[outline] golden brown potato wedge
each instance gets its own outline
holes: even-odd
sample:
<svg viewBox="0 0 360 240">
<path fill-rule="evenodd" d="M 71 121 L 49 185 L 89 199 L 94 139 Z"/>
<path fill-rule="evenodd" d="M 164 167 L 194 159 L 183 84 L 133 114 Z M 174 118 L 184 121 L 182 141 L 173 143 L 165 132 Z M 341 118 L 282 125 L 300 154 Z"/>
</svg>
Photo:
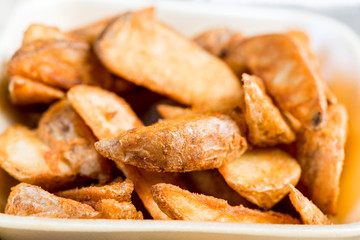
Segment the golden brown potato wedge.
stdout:
<svg viewBox="0 0 360 240">
<path fill-rule="evenodd" d="M 130 202 L 131 200 L 131 195 L 134 189 L 134 185 L 132 181 L 128 179 L 122 182 L 116 182 L 108 185 L 98 186 L 92 186 L 66 190 L 57 193 L 58 196 L 75 200 L 84 203 L 89 202 L 93 202 L 91 201 L 97 202 L 103 199 L 112 199 L 116 200 L 120 202 L 125 202 L 123 201 Z"/>
<path fill-rule="evenodd" d="M 85 204 L 80 203 L 76 201 L 59 197 L 52 194 L 40 188 L 40 187 L 24 183 L 20 183 L 11 189 L 12 190 L 8 198 L 7 204 L 5 209 L 5 213 L 8 214 L 20 216 L 33 216 L 40 217 L 63 218 L 96 218 L 99 214 L 93 208 Z"/>
<path fill-rule="evenodd" d="M 307 198 L 298 190 L 292 185 L 290 183 L 290 192 L 289 197 L 292 203 L 295 208 L 300 214 L 302 220 L 304 224 L 319 225 L 325 225 L 332 224 L 332 223 L 327 217 L 327 216 L 322 213 L 320 209 Z"/>
<path fill-rule="evenodd" d="M 323 128 L 316 131 L 312 131 L 305 129 L 299 133 L 297 144 L 297 158 L 302 168 L 302 173 L 301 180 L 307 188 L 311 200 L 326 214 L 336 214 L 336 208 L 339 192 L 340 178 L 344 161 L 344 147 L 346 142 L 348 122 L 347 111 L 343 105 L 338 104 L 328 106 L 328 120 Z"/>
<path fill-rule="evenodd" d="M 189 108 L 185 108 L 183 107 L 165 104 L 160 104 L 157 106 L 157 110 L 158 112 L 164 119 L 169 120 L 175 119 L 187 116 L 194 116 L 198 114 L 202 114 L 199 112 L 197 112 Z"/>
<path fill-rule="evenodd" d="M 163 121 L 147 127 L 141 127 L 128 130 L 122 133 L 117 137 L 98 141 L 95 145 L 96 150 L 105 157 L 115 161 L 136 166 L 150 171 L 167 172 L 184 172 L 210 169 L 219 167 L 225 162 L 230 161 L 244 152 L 247 147 L 246 139 L 240 135 L 240 130 L 234 121 L 229 116 L 218 114 L 211 115 L 202 115 L 173 120 Z"/>
<path fill-rule="evenodd" d="M 64 92 L 60 90 L 46 85 L 42 83 L 38 82 L 19 76 L 12 76 L 8 88 L 11 100 L 13 104 L 20 105 L 24 105 L 22 106 L 28 105 L 49 104 L 65 96 Z"/>
<path fill-rule="evenodd" d="M 208 53 L 193 42 L 183 37 L 172 29 L 159 22 L 149 15 L 136 12 L 123 14 L 108 25 L 104 31 L 94 43 L 95 50 L 104 65 L 112 72 L 128 80 L 157 92 L 175 99 L 184 104 L 208 107 L 212 107 L 242 101 L 242 95 L 241 87 L 236 77 L 225 63 Z"/>
<path fill-rule="evenodd" d="M 238 75 L 245 67 L 250 69 L 252 73 L 263 79 L 268 92 L 274 99 L 281 110 L 290 112 L 296 118 L 306 127 L 312 130 L 317 129 L 324 125 L 326 118 L 327 101 L 325 96 L 322 82 L 317 74 L 309 64 L 302 51 L 291 37 L 285 34 L 270 34 L 266 35 L 261 35 L 245 39 L 231 51 L 225 60 Z"/>
<path fill-rule="evenodd" d="M 27 29 L 24 34 L 24 36 L 22 44 L 25 45 L 37 40 L 58 40 L 62 41 L 64 40 L 68 40 L 72 41 L 73 40 L 78 40 L 71 35 L 61 32 L 57 27 L 53 27 L 40 24 L 31 24 Z"/>
<path fill-rule="evenodd" d="M 265 87 L 261 79 L 253 75 L 243 74 L 241 80 L 243 85 L 245 101 L 245 117 L 248 128 L 248 138 L 249 142 L 256 146 L 264 147 L 269 146 L 274 146 L 280 144 L 287 144 L 295 140 L 295 135 L 283 117 L 279 109 L 275 106 L 270 97 L 266 94 Z"/>
<path fill-rule="evenodd" d="M 2 168 L 19 181 L 39 185 L 46 189 L 52 189 L 70 182 L 74 179 L 75 174 L 73 170 L 65 160 L 61 158 L 61 155 L 57 152 L 52 150 L 43 142 L 37 137 L 36 133 L 21 125 L 16 125 L 7 129 L 0 137 L 0 163 Z"/>
<path fill-rule="evenodd" d="M 100 213 L 100 218 L 111 219 L 131 219 L 138 220 L 143 219 L 143 216 L 141 211 L 137 211 L 135 207 L 132 203 L 128 202 L 120 202 L 113 199 L 102 199 L 95 205 L 95 209 Z"/>
<path fill-rule="evenodd" d="M 270 209 L 284 197 L 287 195 L 290 190 L 288 184 L 292 184 L 296 185 L 300 178 L 301 172 L 300 166 L 294 158 L 279 149 L 258 149 L 247 152 L 233 161 L 225 164 L 219 168 L 219 171 L 229 185 L 242 196 L 253 203 L 264 209 Z"/>
<path fill-rule="evenodd" d="M 115 94 L 98 87 L 83 85 L 79 85 L 70 89 L 67 94 L 69 100 L 74 108 L 84 120 L 89 127 L 90 127 L 97 138 L 100 139 L 106 138 L 110 136 L 116 136 L 125 130 L 142 126 L 141 122 L 133 112 L 130 106 L 120 97 Z"/>
<path fill-rule="evenodd" d="M 171 218 L 175 220 L 198 221 L 238 222 L 249 223 L 264 223 L 287 224 L 300 224 L 299 220 L 294 218 L 289 215 L 275 212 L 272 211 L 264 212 L 247 208 L 241 205 L 233 207 L 229 205 L 225 200 L 219 199 L 209 196 L 192 193 L 170 184 L 156 184 L 151 189 L 155 202 L 158 204 L 159 208 Z"/>
<path fill-rule="evenodd" d="M 65 98 L 64 99 L 54 104 L 44 113 L 39 122 L 37 132 L 39 137 L 55 151 L 62 153 L 62 157 L 70 163 L 72 170 L 82 176 L 83 176 L 98 180 L 103 183 L 107 182 L 110 178 L 111 167 L 109 161 L 98 154 L 94 147 L 96 140 L 91 131 Z"/>
</svg>

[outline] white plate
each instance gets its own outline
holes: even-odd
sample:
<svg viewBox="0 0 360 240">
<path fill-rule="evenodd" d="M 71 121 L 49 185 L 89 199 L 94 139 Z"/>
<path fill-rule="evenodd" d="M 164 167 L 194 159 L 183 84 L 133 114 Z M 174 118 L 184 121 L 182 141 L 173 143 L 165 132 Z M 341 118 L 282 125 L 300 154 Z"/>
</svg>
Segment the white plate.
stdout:
<svg viewBox="0 0 360 240">
<path fill-rule="evenodd" d="M 130 9 L 135 9 L 145 6 L 155 6 L 159 18 L 185 35 L 190 36 L 212 27 L 219 26 L 227 26 L 232 29 L 240 31 L 247 35 L 284 31 L 292 29 L 300 29 L 306 31 L 310 36 L 313 48 L 320 59 L 324 76 L 338 95 L 340 102 L 346 103 L 350 116 L 350 134 L 346 152 L 346 159 L 342 182 L 342 189 L 339 204 L 339 216 L 337 221 L 348 224 L 325 226 L 245 224 L 188 222 L 176 221 L 151 221 L 71 220 L 8 216 L 0 213 L 0 239 L 38 239 L 42 238 L 57 239 L 73 238 L 86 239 L 196 239 L 248 239 L 321 238 L 336 238 L 356 239 L 360 237 L 360 223 L 347 223 L 360 221 L 360 188 L 355 186 L 360 180 L 360 148 L 360 113 L 359 109 L 360 105 L 360 40 L 350 29 L 338 22 L 323 16 L 296 10 L 267 9 L 255 7 L 237 6 L 226 7 L 222 5 L 185 2 L 159 1 L 125 1 L 107 0 L 102 2 L 93 0 L 57 0 L 55 1 L 31 1 L 17 7 L 0 39 L 0 61 L 4 62 L 8 60 L 21 43 L 23 32 L 30 23 L 43 23 L 57 26 L 64 30 L 74 28 L 109 15 L 117 14 Z M 9 106 L 1 99 L 0 104 L 0 133 L 14 122 L 13 117 L 8 110 Z M 4 172 L 0 172 L 0 208 L 4 206 L 12 181 Z M 4 97 L 4 91 L 0 95 Z"/>
</svg>

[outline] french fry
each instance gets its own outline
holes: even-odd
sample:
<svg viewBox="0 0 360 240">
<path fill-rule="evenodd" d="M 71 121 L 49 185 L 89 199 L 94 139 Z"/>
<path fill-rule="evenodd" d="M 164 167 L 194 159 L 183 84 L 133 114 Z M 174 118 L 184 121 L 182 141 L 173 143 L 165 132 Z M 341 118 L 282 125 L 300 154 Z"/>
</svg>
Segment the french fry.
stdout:
<svg viewBox="0 0 360 240">
<path fill-rule="evenodd" d="M 51 87 L 39 82 L 33 81 L 29 79 L 18 76 L 12 76 L 8 88 L 11 100 L 13 104 L 25 106 L 26 105 L 49 104 L 65 96 L 64 92 L 58 89 Z"/>
<path fill-rule="evenodd" d="M 144 86 L 154 91 L 172 98 L 184 104 L 192 105 L 210 108 L 236 102 L 241 102 L 242 98 L 242 90 L 238 80 L 225 63 L 203 50 L 193 42 L 181 36 L 172 29 L 157 21 L 151 16 L 137 12 L 123 14 L 108 25 L 104 31 L 94 43 L 95 51 L 105 66 L 112 72 L 138 85 Z"/>
<path fill-rule="evenodd" d="M 113 199 L 102 199 L 95 205 L 95 209 L 100 213 L 100 217 L 102 218 L 109 219 L 131 219 L 138 220 L 143 219 L 143 216 L 141 211 L 137 211 L 135 207 L 132 203 L 128 202 L 119 202 Z"/>
<path fill-rule="evenodd" d="M 340 178 L 344 161 L 344 150 L 347 134 L 348 121 L 347 112 L 343 105 L 338 104 L 328 106 L 328 120 L 323 128 L 316 131 L 312 131 L 305 129 L 299 133 L 297 144 L 297 158 L 302 168 L 302 173 L 301 180 L 307 188 L 311 200 L 326 214 L 336 214 L 336 209 L 337 201 L 340 189 Z"/>
<path fill-rule="evenodd" d="M 58 197 L 40 188 L 40 187 L 24 183 L 20 183 L 11 189 L 12 190 L 8 198 L 8 201 L 5 209 L 5 213 L 18 216 L 33 216 L 40 217 L 63 218 L 96 218 L 99 214 L 93 208 L 85 204 L 80 203 L 73 200 Z"/>
<path fill-rule="evenodd" d="M 141 122 L 133 112 L 130 106 L 120 97 L 110 92 L 100 88 L 92 86 L 80 85 L 70 89 L 67 94 L 69 100 L 74 108 L 79 114 L 90 128 L 98 139 L 102 139 L 111 136 L 116 136 L 125 130 L 142 126 Z"/>
<path fill-rule="evenodd" d="M 77 39 L 70 35 L 62 32 L 56 27 L 53 27 L 40 24 L 31 24 L 27 29 L 24 34 L 22 45 L 25 45 L 38 40 L 60 40 L 58 41 L 68 40 L 72 41 Z"/>
<path fill-rule="evenodd" d="M 316 72 L 309 66 L 305 57 L 303 56 L 302 51 L 289 35 L 281 34 L 268 34 L 247 38 L 239 44 L 229 54 L 225 60 L 238 75 L 246 68 L 249 68 L 252 73 L 263 79 L 268 92 L 274 99 L 282 111 L 286 111 L 290 113 L 306 127 L 312 130 L 318 129 L 322 127 L 326 121 L 326 115 L 327 103 L 322 82 Z"/>
<path fill-rule="evenodd" d="M 37 137 L 36 133 L 21 125 L 16 125 L 7 129 L 0 137 L 0 163 L 2 168 L 19 181 L 38 185 L 46 189 L 52 189 L 66 184 L 74 180 L 75 174 L 69 165 L 61 156 L 58 152 L 52 150 L 43 142 Z"/>
<path fill-rule="evenodd" d="M 304 224 L 319 225 L 325 225 L 332 224 L 332 223 L 327 217 L 327 216 L 322 213 L 321 210 L 308 199 L 298 190 L 292 185 L 290 183 L 290 192 L 289 197 L 292 203 L 295 208 L 300 214 L 302 220 Z"/>
<path fill-rule="evenodd" d="M 81 176 L 83 176 L 98 180 L 103 183 L 107 182 L 110 178 L 111 171 L 109 161 L 98 154 L 93 145 L 96 141 L 96 140 L 91 131 L 80 117 L 74 110 L 68 101 L 64 99 L 52 105 L 42 116 L 39 122 L 37 132 L 39 137 L 54 150 L 61 153 L 63 158 L 69 162 L 72 169 Z"/>
<path fill-rule="evenodd" d="M 217 168 L 226 162 L 232 160 L 243 153 L 247 147 L 246 139 L 240 135 L 240 130 L 232 119 L 226 115 L 216 114 L 211 115 L 202 115 L 180 119 L 164 121 L 147 127 L 141 127 L 128 130 L 122 133 L 117 137 L 98 141 L 95 145 L 96 150 L 102 155 L 115 161 L 136 166 L 150 171 L 165 172 L 184 172 Z"/>
<path fill-rule="evenodd" d="M 209 196 L 192 193 L 170 184 L 155 184 L 151 190 L 155 201 L 161 210 L 167 214 L 170 218 L 175 220 L 198 221 L 238 222 L 247 223 L 264 223 L 287 224 L 300 224 L 299 220 L 294 218 L 289 215 L 270 211 L 266 212 L 262 212 L 258 210 L 252 210 L 241 205 L 233 207 L 229 205 L 225 200 L 219 199 Z"/>
<path fill-rule="evenodd" d="M 265 87 L 261 79 L 247 74 L 242 74 L 242 81 L 245 99 L 245 117 L 248 128 L 248 140 L 254 145 L 262 147 L 273 146 L 280 144 L 287 144 L 295 140 L 295 135 L 284 119 L 279 110 L 273 103 L 270 97 L 266 94 Z"/>
<path fill-rule="evenodd" d="M 290 190 L 287 184 L 296 184 L 299 180 L 301 173 L 301 169 L 296 160 L 284 152 L 278 149 L 258 149 L 247 152 L 233 161 L 223 165 L 219 169 L 219 171 L 229 185 L 242 196 L 253 203 L 264 209 L 270 209 L 285 196 L 287 195 Z"/>
</svg>

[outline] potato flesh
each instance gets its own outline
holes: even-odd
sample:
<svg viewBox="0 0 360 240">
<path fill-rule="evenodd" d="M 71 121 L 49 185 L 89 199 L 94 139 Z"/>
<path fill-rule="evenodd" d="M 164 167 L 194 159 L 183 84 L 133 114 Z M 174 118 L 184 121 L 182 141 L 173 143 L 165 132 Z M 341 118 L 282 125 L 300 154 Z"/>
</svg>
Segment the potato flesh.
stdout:
<svg viewBox="0 0 360 240">
<path fill-rule="evenodd" d="M 63 33 L 57 28 L 56 27 L 52 27 L 40 24 L 31 24 L 27 29 L 24 34 L 22 45 L 25 45 L 37 40 L 52 40 L 50 39 L 62 41 L 64 40 L 68 40 L 72 41 L 73 40 L 78 40 L 69 34 Z"/>
<path fill-rule="evenodd" d="M 328 109 L 328 120 L 323 128 L 316 131 L 311 131 L 304 129 L 299 134 L 297 142 L 297 158 L 303 170 L 302 173 L 301 180 L 307 188 L 311 200 L 326 214 L 336 214 L 336 209 L 337 201 L 340 189 L 340 178 L 344 161 L 344 149 L 347 135 L 348 121 L 347 111 L 343 105 L 338 104 L 336 105 L 330 105 Z"/>
<path fill-rule="evenodd" d="M 98 216 L 98 213 L 91 207 L 85 204 L 80 203 L 73 200 L 58 197 L 50 193 L 43 190 L 39 187 L 25 183 L 21 183 L 14 187 L 13 187 L 11 192 L 5 209 L 5 213 L 18 216 L 33 216 L 40 217 L 63 218 L 93 218 Z"/>
<path fill-rule="evenodd" d="M 105 139 L 95 143 L 95 147 L 100 154 L 117 162 L 128 164 L 151 171 L 166 172 L 184 172 L 210 169 L 220 167 L 224 162 L 229 161 L 240 155 L 246 150 L 247 146 L 246 139 L 240 135 L 240 131 L 236 124 L 230 117 L 219 114 L 212 115 L 202 115 L 181 119 L 165 121 L 147 127 L 135 128 L 124 132 L 115 138 Z"/>
<path fill-rule="evenodd" d="M 298 219 L 293 218 L 287 214 L 283 214 L 270 211 L 266 212 L 262 212 L 258 210 L 252 210 L 241 205 L 233 207 L 227 204 L 226 200 L 218 199 L 213 197 L 192 193 L 170 184 L 155 184 L 151 190 L 155 201 L 161 210 L 167 214 L 170 218 L 175 220 L 198 221 L 236 222 L 249 223 L 265 223 L 288 224 L 296 224 L 300 223 Z"/>
<path fill-rule="evenodd" d="M 133 204 L 128 202 L 119 202 L 113 199 L 102 199 L 104 200 L 100 200 L 95 206 L 95 208 L 100 214 L 101 218 L 110 219 L 131 219 L 138 220 L 143 219 L 143 215 L 140 211 L 138 212 Z"/>
<path fill-rule="evenodd" d="M 297 161 L 284 152 L 278 149 L 254 149 L 256 150 L 249 151 L 233 161 L 223 165 L 219 169 L 219 171 L 229 185 L 242 196 L 253 203 L 264 209 L 270 209 L 284 197 L 287 195 L 290 190 L 288 184 L 296 185 L 299 180 L 301 172 L 300 166 Z"/>
<path fill-rule="evenodd" d="M 208 53 L 193 42 L 188 40 L 177 33 L 173 30 L 149 16 L 135 12 L 124 14 L 107 26 L 106 30 L 101 34 L 94 44 L 95 50 L 104 65 L 112 72 L 138 85 L 141 85 L 161 94 L 171 97 L 182 103 L 192 105 L 201 106 L 205 106 L 209 108 L 233 102 L 241 101 L 241 87 L 236 77 L 228 67 L 221 61 Z"/>
<path fill-rule="evenodd" d="M 279 110 L 273 103 L 270 97 L 266 93 L 262 80 L 255 76 L 251 76 L 247 74 L 242 74 L 242 81 L 244 90 L 245 102 L 245 117 L 248 128 L 248 139 L 253 145 L 262 147 L 273 146 L 280 144 L 287 144 L 295 140 L 295 135 L 284 119 Z"/>
</svg>

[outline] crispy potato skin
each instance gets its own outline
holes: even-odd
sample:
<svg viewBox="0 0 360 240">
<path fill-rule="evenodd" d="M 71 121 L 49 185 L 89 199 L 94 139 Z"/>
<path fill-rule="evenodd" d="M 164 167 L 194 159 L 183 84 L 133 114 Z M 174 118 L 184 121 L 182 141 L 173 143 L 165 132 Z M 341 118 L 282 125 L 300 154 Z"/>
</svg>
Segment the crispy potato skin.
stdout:
<svg viewBox="0 0 360 240">
<path fill-rule="evenodd" d="M 304 224 L 319 225 L 325 225 L 332 224 L 332 222 L 321 212 L 322 211 L 308 199 L 298 190 L 292 185 L 290 183 L 290 192 L 289 197 L 292 203 L 295 208 L 300 214 L 302 220 Z"/>
<path fill-rule="evenodd" d="M 328 120 L 323 128 L 316 131 L 312 131 L 305 129 L 298 134 L 297 147 L 297 158 L 302 168 L 302 173 L 301 180 L 307 188 L 311 200 L 326 214 L 335 214 L 340 187 L 340 180 L 344 159 L 344 149 L 347 135 L 348 121 L 347 111 L 343 105 L 338 104 L 336 105 L 330 105 L 328 109 Z"/>
<path fill-rule="evenodd" d="M 251 223 L 265 223 L 288 224 L 296 224 L 300 223 L 298 219 L 293 218 L 289 215 L 270 211 L 266 212 L 262 212 L 258 210 L 252 210 L 241 205 L 233 207 L 227 204 L 226 200 L 219 199 L 209 196 L 201 195 L 193 193 L 170 184 L 162 184 L 155 184 L 151 189 L 155 201 L 161 210 L 167 214 L 170 218 L 175 220 L 198 221 L 236 222 Z"/>
<path fill-rule="evenodd" d="M 295 139 L 295 135 L 281 114 L 278 108 L 273 103 L 270 97 L 266 93 L 262 80 L 255 76 L 251 76 L 247 74 L 242 74 L 242 81 L 245 99 L 245 117 L 248 128 L 248 139 L 253 145 L 262 147 L 273 146 L 280 144 L 287 144 L 293 142 Z"/>
<path fill-rule="evenodd" d="M 322 82 L 320 78 L 307 62 L 306 56 L 294 41 L 287 34 L 270 34 L 266 35 L 261 35 L 245 39 L 231 52 L 225 60 L 238 75 L 245 67 L 250 69 L 252 73 L 263 79 L 268 92 L 274 99 L 281 110 L 290 112 L 296 118 L 306 127 L 312 130 L 320 128 L 324 125 L 326 118 L 327 101 L 325 96 Z"/>
<path fill-rule="evenodd" d="M 98 213 L 91 207 L 85 204 L 80 203 L 73 200 L 58 197 L 50 193 L 45 191 L 39 187 L 32 185 L 24 183 L 20 183 L 11 189 L 12 190 L 8 198 L 8 201 L 5 209 L 5 213 L 18 216 L 33 216 L 40 217 L 63 218 L 93 218 L 98 216 Z"/>
<path fill-rule="evenodd" d="M 19 76 L 12 76 L 8 88 L 10 96 L 11 102 L 16 105 L 20 105 L 24 106 L 29 105 L 45 104 L 49 104 L 55 101 L 64 97 L 65 96 L 64 92 L 60 90 L 46 85 L 42 83 L 38 82 Z"/>
<path fill-rule="evenodd" d="M 135 128 L 124 132 L 115 138 L 109 139 L 105 139 L 95 143 L 95 147 L 100 154 L 117 162 L 121 162 L 152 171 L 165 172 L 184 172 L 210 169 L 220 167 L 225 161 L 230 161 L 245 151 L 247 147 L 246 139 L 241 137 L 239 129 L 236 124 L 230 117 L 219 114 L 212 115 L 203 115 L 181 119 L 165 121 L 158 123 L 148 127 Z"/>
<path fill-rule="evenodd" d="M 246 199 L 264 209 L 270 209 L 284 197 L 288 194 L 290 190 L 288 185 L 292 184 L 296 185 L 300 178 L 301 172 L 300 166 L 295 159 L 279 149 L 255 149 L 251 151 L 248 151 L 233 161 L 225 164 L 219 168 L 219 171 L 222 175 L 227 183 L 231 187 Z"/>
<path fill-rule="evenodd" d="M 112 199 L 116 200 L 120 202 L 131 202 L 131 195 L 134 189 L 134 185 L 132 181 L 128 179 L 122 182 L 116 182 L 112 184 L 101 186 L 95 186 L 85 187 L 67 190 L 62 191 L 57 193 L 58 196 L 75 200 L 80 202 L 99 201 L 103 199 Z"/>
<path fill-rule="evenodd" d="M 63 158 L 64 158 L 70 163 L 72 170 L 82 176 L 97 179 L 101 182 L 107 182 L 110 178 L 110 165 L 109 161 L 98 154 L 93 145 L 96 140 L 91 131 L 65 98 L 64 99 L 54 104 L 44 113 L 39 122 L 37 132 L 39 137 L 53 149 L 56 151 L 61 153 Z"/>
<path fill-rule="evenodd" d="M 104 199 L 100 201 L 95 205 L 95 209 L 100 213 L 100 217 L 102 218 L 109 219 L 129 219 L 138 220 L 143 219 L 143 216 L 141 211 L 138 212 L 133 204 L 129 202 L 119 202 L 113 199 Z"/>
<path fill-rule="evenodd" d="M 106 138 L 110 136 L 117 136 L 122 132 L 129 129 L 142 126 L 142 124 L 130 107 L 122 98 L 113 93 L 100 88 L 99 87 L 83 85 L 79 85 L 72 88 L 68 91 L 67 96 L 73 107 L 91 129 L 96 137 L 100 139 Z"/>
<path fill-rule="evenodd" d="M 123 14 L 114 21 L 110 23 L 95 42 L 94 47 L 95 51 L 105 66 L 112 72 L 138 85 L 141 85 L 161 94 L 168 96 L 184 104 L 209 107 L 219 106 L 235 101 L 241 101 L 242 97 L 242 90 L 239 81 L 226 64 L 220 60 L 208 53 L 196 44 L 180 35 L 172 29 L 157 21 L 152 16 L 136 12 Z"/>
<path fill-rule="evenodd" d="M 52 189 L 66 184 L 74 180 L 75 174 L 74 172 L 67 162 L 62 159 L 59 153 L 50 149 L 47 145 L 38 138 L 35 132 L 21 125 L 14 125 L 0 135 L 0 161 L 1 167 L 17 180 L 28 183 L 38 185 L 46 189 Z"/>
</svg>

